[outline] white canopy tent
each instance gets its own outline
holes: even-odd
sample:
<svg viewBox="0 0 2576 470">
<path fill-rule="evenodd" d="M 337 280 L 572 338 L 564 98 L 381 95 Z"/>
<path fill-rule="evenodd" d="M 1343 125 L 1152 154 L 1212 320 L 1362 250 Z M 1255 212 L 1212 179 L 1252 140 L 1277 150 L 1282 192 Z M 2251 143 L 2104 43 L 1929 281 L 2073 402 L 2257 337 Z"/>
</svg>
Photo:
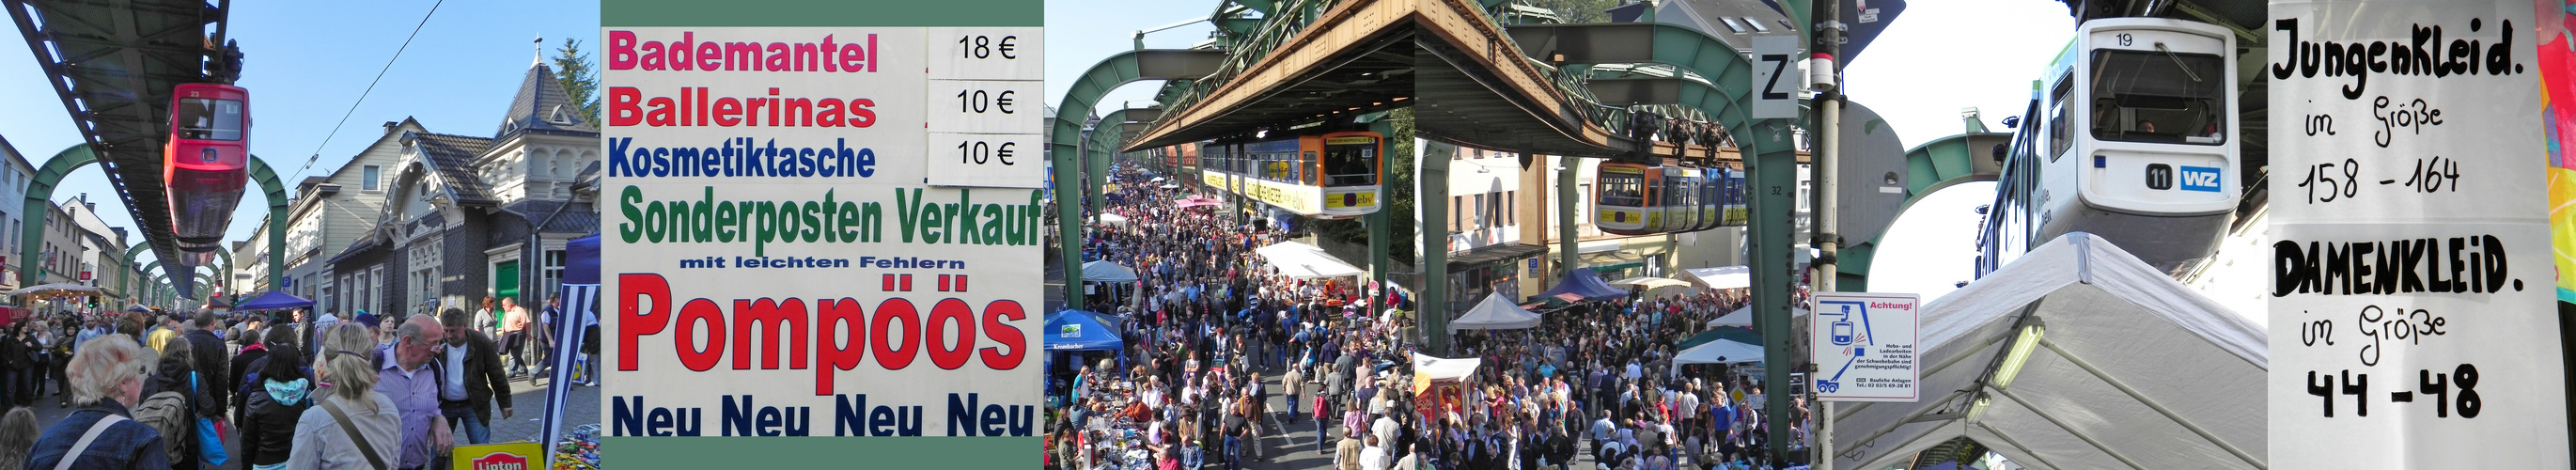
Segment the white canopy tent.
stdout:
<svg viewBox="0 0 2576 470">
<path fill-rule="evenodd" d="M 1082 282 L 1134 282 L 1140 279 L 1131 269 L 1105 260 L 1099 260 L 1086 263 L 1081 268 Z"/>
<path fill-rule="evenodd" d="M 1502 293 L 1496 292 L 1489 295 L 1466 314 L 1448 323 L 1449 331 L 1453 333 L 1463 329 L 1523 329 L 1536 327 L 1541 321 L 1540 315 L 1521 308 L 1502 297 Z"/>
<path fill-rule="evenodd" d="M 1102 213 L 1096 218 L 1100 224 L 1114 226 L 1123 226 L 1127 224 L 1129 220 L 1126 216 L 1113 213 Z"/>
<path fill-rule="evenodd" d="M 1703 364 L 1718 363 L 1733 364 L 1762 362 L 1765 356 L 1763 347 L 1729 340 L 1720 339 L 1701 344 L 1677 353 L 1674 358 L 1672 368 L 1678 373 L 1680 366 L 1688 364 Z"/>
<path fill-rule="evenodd" d="M 1729 266 L 1685 269 L 1685 271 L 1705 284 L 1711 289 L 1722 289 L 1745 288 L 1751 286 L 1750 269 L 1746 266 Z"/>
<path fill-rule="evenodd" d="M 1351 277 L 1364 273 L 1360 269 L 1337 259 L 1317 247 L 1300 242 L 1288 241 L 1258 248 L 1255 252 L 1266 260 L 1269 265 L 1288 277 L 1299 279 Z"/>
<path fill-rule="evenodd" d="M 2043 245 L 1988 276 L 1925 306 L 1920 321 L 1920 402 L 1838 403 L 1834 413 L 1833 446 L 1836 468 L 1880 468 L 1905 462 L 1919 452 L 1958 437 L 1973 439 L 2017 463 L 2033 469 L 2089 468 L 2262 468 L 2267 459 L 2266 408 L 2267 337 L 2263 324 L 2225 309 L 2101 239 L 2077 232 Z"/>
<path fill-rule="evenodd" d="M 1654 277 L 1633 277 L 1607 283 L 1616 286 L 1635 288 L 1640 288 L 1650 291 L 1656 289 L 1668 287 L 1686 287 L 1692 285 L 1687 282 L 1673 279 Z"/>
<path fill-rule="evenodd" d="M 1705 325 L 1711 327 L 1752 327 L 1754 320 L 1754 316 L 1750 310 L 1750 305 L 1705 322 Z M 1809 312 L 1805 307 L 1792 307 L 1792 318 L 1805 318 Z"/>
<path fill-rule="evenodd" d="M 1460 379 L 1470 376 L 1481 364 L 1482 358 L 1441 358 L 1414 353 L 1411 358 L 1413 362 L 1415 374 L 1420 377 L 1432 379 Z"/>
</svg>

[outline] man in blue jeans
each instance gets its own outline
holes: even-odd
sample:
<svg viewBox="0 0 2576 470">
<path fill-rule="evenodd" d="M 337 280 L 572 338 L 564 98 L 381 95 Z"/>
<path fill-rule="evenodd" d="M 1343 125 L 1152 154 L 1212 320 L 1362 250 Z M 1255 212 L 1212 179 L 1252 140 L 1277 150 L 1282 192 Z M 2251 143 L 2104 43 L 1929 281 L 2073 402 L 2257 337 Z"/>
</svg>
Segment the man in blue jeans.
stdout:
<svg viewBox="0 0 2576 470">
<path fill-rule="evenodd" d="M 490 442 L 488 425 L 491 407 L 497 400 L 502 419 L 513 416 L 510 394 L 494 341 L 468 326 L 469 315 L 461 309 L 449 308 L 441 313 L 440 324 L 448 333 L 444 349 L 433 356 L 438 374 L 441 415 L 457 428 L 463 429 L 467 443 L 479 444 Z"/>
</svg>

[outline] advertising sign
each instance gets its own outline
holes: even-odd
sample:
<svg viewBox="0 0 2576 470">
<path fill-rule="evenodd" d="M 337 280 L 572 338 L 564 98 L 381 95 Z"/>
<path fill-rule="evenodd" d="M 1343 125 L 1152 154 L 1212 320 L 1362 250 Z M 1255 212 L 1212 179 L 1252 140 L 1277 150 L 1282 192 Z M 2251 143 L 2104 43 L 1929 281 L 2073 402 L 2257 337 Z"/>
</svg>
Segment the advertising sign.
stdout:
<svg viewBox="0 0 2576 470">
<path fill-rule="evenodd" d="M 603 30 L 603 206 L 602 413 L 606 436 L 1033 436 L 1040 432 L 1041 269 L 1044 197 L 1039 141 L 1042 100 L 1039 28 L 773 27 L 610 27 Z"/>
<path fill-rule="evenodd" d="M 2270 6 L 2267 64 L 2256 64 L 2269 82 L 2272 258 L 2269 308 L 2268 441 L 2272 468 L 2568 468 L 2570 464 L 2560 341 L 2545 203 L 2545 170 L 2533 14 L 2530 0 L 2473 2 L 2349 1 L 2274 1 Z"/>
<path fill-rule="evenodd" d="M 1827 401 L 1858 401 L 1913 402 L 1919 399 L 1918 313 L 1921 303 L 1919 294 L 1817 292 L 1811 316 L 1809 349 L 1817 367 L 1815 385 L 1820 399 Z"/>
<path fill-rule="evenodd" d="M 544 447 L 537 443 L 525 441 L 503 443 L 455 446 L 452 456 L 452 470 L 542 470 L 544 458 L 541 454 Z"/>
</svg>

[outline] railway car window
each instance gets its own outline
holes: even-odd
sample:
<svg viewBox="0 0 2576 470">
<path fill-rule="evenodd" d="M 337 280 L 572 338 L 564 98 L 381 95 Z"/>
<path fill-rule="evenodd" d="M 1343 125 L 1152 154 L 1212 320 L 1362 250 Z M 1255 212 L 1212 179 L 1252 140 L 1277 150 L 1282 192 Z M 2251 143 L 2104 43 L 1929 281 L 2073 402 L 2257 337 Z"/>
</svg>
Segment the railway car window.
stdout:
<svg viewBox="0 0 2576 470">
<path fill-rule="evenodd" d="M 1610 173 L 1605 172 L 1599 177 L 1600 191 L 1600 199 L 1599 204 L 1612 206 L 1635 207 L 1643 206 L 1643 176 L 1639 174 Z"/>
<path fill-rule="evenodd" d="M 2096 50 L 2093 57 L 2091 93 L 2092 132 L 2097 140 L 2215 145 L 2225 142 L 2226 117 L 2224 113 L 2226 86 L 2222 58 L 2215 55 L 2158 51 Z"/>
<path fill-rule="evenodd" d="M 2070 106 L 2069 99 L 2073 84 L 2070 74 L 2060 77 L 2050 99 L 2051 110 L 2049 120 L 2045 123 L 2050 141 L 2050 160 L 2054 161 L 2072 146 L 2072 140 L 2066 115 Z"/>
<path fill-rule="evenodd" d="M 1298 181 L 1306 185 L 1314 185 L 1317 183 L 1318 175 L 1314 174 L 1313 166 L 1319 163 L 1316 152 L 1308 151 L 1303 153 L 1298 163 L 1297 168 L 1299 175 Z"/>
<path fill-rule="evenodd" d="M 242 102 L 238 100 L 195 98 L 181 98 L 177 117 L 182 139 L 236 141 L 242 140 Z"/>
<path fill-rule="evenodd" d="M 1363 186 L 1378 185 L 1377 174 L 1378 163 L 1374 144 L 1331 144 L 1326 147 L 1325 166 L 1327 177 L 1326 186 Z"/>
</svg>

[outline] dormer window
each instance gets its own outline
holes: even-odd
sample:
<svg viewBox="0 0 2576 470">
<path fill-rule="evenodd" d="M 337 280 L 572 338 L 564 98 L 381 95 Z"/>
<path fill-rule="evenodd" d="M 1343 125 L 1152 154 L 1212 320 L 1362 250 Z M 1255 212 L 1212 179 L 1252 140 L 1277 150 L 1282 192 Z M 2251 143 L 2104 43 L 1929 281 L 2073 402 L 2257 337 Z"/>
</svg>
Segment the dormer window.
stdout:
<svg viewBox="0 0 2576 470">
<path fill-rule="evenodd" d="M 558 105 L 549 113 L 548 122 L 558 125 L 570 125 L 574 123 L 576 119 L 568 112 L 566 105 Z"/>
</svg>

